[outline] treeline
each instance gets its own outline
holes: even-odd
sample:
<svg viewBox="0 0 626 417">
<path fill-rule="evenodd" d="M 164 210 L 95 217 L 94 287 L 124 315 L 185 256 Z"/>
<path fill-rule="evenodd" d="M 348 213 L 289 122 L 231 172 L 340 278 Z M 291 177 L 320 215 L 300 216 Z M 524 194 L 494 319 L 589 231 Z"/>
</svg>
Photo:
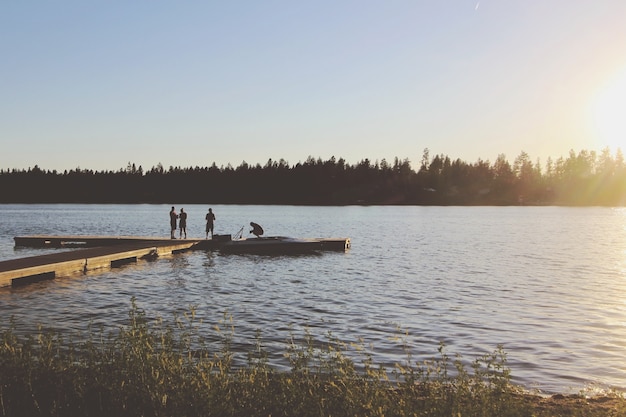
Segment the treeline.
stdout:
<svg viewBox="0 0 626 417">
<path fill-rule="evenodd" d="M 37 166 L 24 170 L 0 170 L 0 203 L 159 203 L 331 205 L 369 204 L 444 205 L 590 205 L 621 206 L 626 203 L 626 166 L 620 149 L 613 156 L 607 147 L 599 153 L 591 151 L 570 152 L 567 158 L 548 159 L 543 167 L 539 161 L 533 162 L 527 153 L 521 152 L 511 164 L 502 153 L 493 163 L 480 159 L 473 164 L 443 155 L 431 156 L 428 149 L 424 150 L 419 167 L 413 168 L 409 160 L 377 161 L 363 160 L 350 166 L 343 158 L 323 160 L 310 157 L 304 162 L 291 165 L 285 160 L 268 160 L 265 165 L 241 163 L 238 167 L 219 167 L 214 163 L 209 167 L 170 167 L 166 169 L 160 164 L 147 170 L 132 163 L 117 171 L 96 171 L 79 168 L 62 172 L 44 170 Z"/>
</svg>

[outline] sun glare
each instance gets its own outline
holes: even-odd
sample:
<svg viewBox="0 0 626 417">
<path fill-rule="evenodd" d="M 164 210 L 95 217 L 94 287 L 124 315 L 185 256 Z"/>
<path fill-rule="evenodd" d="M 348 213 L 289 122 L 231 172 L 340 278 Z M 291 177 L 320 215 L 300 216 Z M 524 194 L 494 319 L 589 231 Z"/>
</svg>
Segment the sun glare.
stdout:
<svg viewBox="0 0 626 417">
<path fill-rule="evenodd" d="M 609 147 L 613 152 L 619 148 L 624 152 L 626 149 L 626 68 L 619 75 L 606 85 L 598 94 L 593 104 L 593 121 L 598 143 L 600 148 Z"/>
</svg>

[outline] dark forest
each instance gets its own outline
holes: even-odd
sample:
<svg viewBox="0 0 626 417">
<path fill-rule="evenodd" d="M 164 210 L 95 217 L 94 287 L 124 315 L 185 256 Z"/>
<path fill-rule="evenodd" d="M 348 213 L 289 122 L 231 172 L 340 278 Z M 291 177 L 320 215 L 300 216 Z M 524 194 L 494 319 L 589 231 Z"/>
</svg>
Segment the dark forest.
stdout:
<svg viewBox="0 0 626 417">
<path fill-rule="evenodd" d="M 347 164 L 344 158 L 324 160 L 311 157 L 292 166 L 285 160 L 268 160 L 265 165 L 249 165 L 244 161 L 238 166 L 181 167 L 165 168 L 160 164 L 147 170 L 130 162 L 127 167 L 114 171 L 95 171 L 78 168 L 61 172 L 45 170 L 36 165 L 26 170 L 0 170 L 0 203 L 159 203 L 329 205 L 578 205 L 622 206 L 626 204 L 626 168 L 621 150 L 612 155 L 608 148 L 598 153 L 594 151 L 570 151 L 567 158 L 549 159 L 543 166 L 537 161 L 533 163 L 528 154 L 521 152 L 511 164 L 501 153 L 493 163 L 482 160 L 469 163 L 443 155 L 432 156 L 426 148 L 419 164 L 414 168 L 409 160 L 396 158 L 391 162 L 365 159 L 354 165 Z"/>
</svg>

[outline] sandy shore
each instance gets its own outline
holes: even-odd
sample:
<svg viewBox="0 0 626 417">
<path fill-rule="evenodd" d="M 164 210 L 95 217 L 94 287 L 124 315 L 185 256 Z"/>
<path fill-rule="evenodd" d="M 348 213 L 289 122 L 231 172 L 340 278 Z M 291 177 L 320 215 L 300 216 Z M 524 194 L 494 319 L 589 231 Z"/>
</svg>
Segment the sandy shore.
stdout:
<svg viewBox="0 0 626 417">
<path fill-rule="evenodd" d="M 626 399 L 622 397 L 612 396 L 601 396 L 588 398 L 580 395 L 564 395 L 558 394 L 550 397 L 545 397 L 534 395 L 523 395 L 523 401 L 532 407 L 537 416 L 626 416 Z"/>
</svg>

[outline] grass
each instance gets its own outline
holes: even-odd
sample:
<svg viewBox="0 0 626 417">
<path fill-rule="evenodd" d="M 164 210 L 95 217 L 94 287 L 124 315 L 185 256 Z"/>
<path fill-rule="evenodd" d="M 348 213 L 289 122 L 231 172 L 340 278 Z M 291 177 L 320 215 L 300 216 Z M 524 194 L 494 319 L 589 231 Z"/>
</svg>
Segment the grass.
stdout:
<svg viewBox="0 0 626 417">
<path fill-rule="evenodd" d="M 259 332 L 245 364 L 236 365 L 231 347 L 233 328 L 228 316 L 215 326 L 221 340 L 217 347 L 203 339 L 198 327 L 193 309 L 176 320 L 172 328 L 161 321 L 150 322 L 132 299 L 128 325 L 113 334 L 93 330 L 79 342 L 40 329 L 37 335 L 18 336 L 13 322 L 0 332 L 0 416 L 366 416 L 533 416 L 576 415 L 585 416 L 626 415 L 626 401 L 618 394 L 595 402 L 581 396 L 546 399 L 529 395 L 510 383 L 510 371 L 506 365 L 506 355 L 500 347 L 490 354 L 478 358 L 467 368 L 458 357 L 451 359 L 440 344 L 437 360 L 419 363 L 412 359 L 409 346 L 405 347 L 406 359 L 390 370 L 376 364 L 361 346 L 346 345 L 330 335 L 322 345 L 307 331 L 301 341 L 294 336 L 285 343 L 284 356 L 291 370 L 279 372 L 271 366 Z M 347 348 L 360 352 L 361 361 L 348 359 Z"/>
</svg>

